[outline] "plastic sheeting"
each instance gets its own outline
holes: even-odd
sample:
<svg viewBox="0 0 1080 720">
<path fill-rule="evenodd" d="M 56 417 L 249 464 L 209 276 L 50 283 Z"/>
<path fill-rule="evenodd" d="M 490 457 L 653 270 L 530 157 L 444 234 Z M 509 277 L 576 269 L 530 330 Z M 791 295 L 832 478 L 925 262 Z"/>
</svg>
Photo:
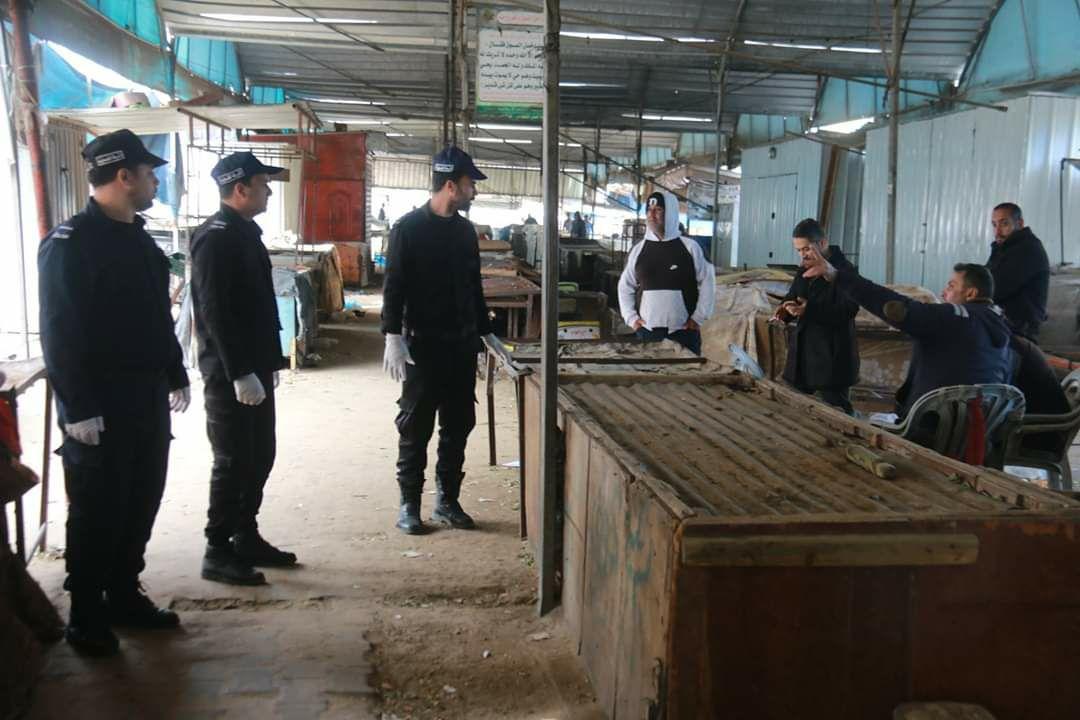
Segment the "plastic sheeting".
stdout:
<svg viewBox="0 0 1080 720">
<path fill-rule="evenodd" d="M 1048 79 L 1080 72 L 1080 5 L 1066 0 L 1005 0 L 995 17 L 962 88 L 965 92 L 1005 85 Z"/>
<path fill-rule="evenodd" d="M 47 43 L 36 43 L 40 49 L 41 65 L 39 81 L 40 106 L 43 111 L 67 108 L 100 107 L 106 106 L 114 95 L 127 89 L 110 87 L 89 79 L 74 68 L 65 60 Z"/>
<path fill-rule="evenodd" d="M 253 104 L 280 104 L 286 102 L 286 92 L 283 88 L 259 86 L 252 86 L 249 91 L 249 95 Z"/>
<path fill-rule="evenodd" d="M 155 0 L 84 0 L 87 5 L 93 8 L 117 25 L 140 38 L 154 45 L 162 46 L 162 25 Z"/>
<path fill-rule="evenodd" d="M 176 37 L 175 52 L 178 62 L 195 74 L 218 85 L 239 93 L 244 91 L 244 83 L 235 44 L 230 41 L 198 37 Z"/>
<path fill-rule="evenodd" d="M 887 111 L 887 88 L 868 85 L 835 78 L 828 78 L 825 82 L 813 124 L 819 126 L 859 118 L 875 116 Z M 930 80 L 901 80 L 900 102 L 901 110 L 926 104 L 931 99 L 924 96 L 903 92 L 907 89 L 936 94 L 941 94 L 945 91 L 947 83 Z M 865 78 L 884 85 L 887 81 L 883 78 Z"/>
</svg>

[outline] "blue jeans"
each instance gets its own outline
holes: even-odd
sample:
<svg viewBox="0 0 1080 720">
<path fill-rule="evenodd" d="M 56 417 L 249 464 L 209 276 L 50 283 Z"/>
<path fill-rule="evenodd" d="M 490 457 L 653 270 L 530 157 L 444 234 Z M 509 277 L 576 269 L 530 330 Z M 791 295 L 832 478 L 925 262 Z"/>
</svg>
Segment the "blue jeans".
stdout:
<svg viewBox="0 0 1080 720">
<path fill-rule="evenodd" d="M 669 339 L 678 343 L 700 357 L 702 340 L 700 330 L 679 329 L 669 334 L 667 327 L 660 327 L 649 329 L 642 327 L 635 332 L 636 336 L 646 342 L 658 342 L 665 339 Z"/>
</svg>

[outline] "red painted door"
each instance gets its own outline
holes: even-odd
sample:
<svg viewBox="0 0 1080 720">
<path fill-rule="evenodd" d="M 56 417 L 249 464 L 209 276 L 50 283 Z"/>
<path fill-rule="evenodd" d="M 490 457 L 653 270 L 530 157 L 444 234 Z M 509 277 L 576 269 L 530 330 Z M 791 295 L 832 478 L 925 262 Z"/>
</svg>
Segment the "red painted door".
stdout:
<svg viewBox="0 0 1080 720">
<path fill-rule="evenodd" d="M 304 236 L 307 242 L 360 242 L 364 241 L 366 212 L 365 201 L 366 133 L 320 133 L 316 145 L 317 160 L 304 162 Z"/>
</svg>

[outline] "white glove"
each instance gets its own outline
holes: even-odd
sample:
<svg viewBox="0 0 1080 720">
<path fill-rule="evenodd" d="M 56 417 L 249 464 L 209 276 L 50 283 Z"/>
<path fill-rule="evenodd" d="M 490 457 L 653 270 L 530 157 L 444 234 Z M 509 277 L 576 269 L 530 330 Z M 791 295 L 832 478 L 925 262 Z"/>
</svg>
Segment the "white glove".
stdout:
<svg viewBox="0 0 1080 720">
<path fill-rule="evenodd" d="M 256 406 L 263 402 L 266 396 L 265 390 L 259 378 L 253 373 L 236 379 L 233 383 L 236 398 L 241 404 L 252 406 Z"/>
<path fill-rule="evenodd" d="M 279 378 L 279 373 L 280 372 L 276 371 L 273 374 L 273 388 L 277 389 L 276 388 L 279 386 L 280 379 Z"/>
<path fill-rule="evenodd" d="M 502 342 L 494 333 L 488 333 L 484 338 L 489 348 L 493 349 L 503 363 L 512 366 L 514 361 L 511 355 Z"/>
<path fill-rule="evenodd" d="M 385 372 L 396 382 L 404 382 L 406 375 L 406 364 L 415 365 L 404 339 L 400 334 L 386 334 L 383 367 Z"/>
<path fill-rule="evenodd" d="M 185 412 L 189 406 L 191 397 L 190 390 L 190 385 L 170 392 L 169 399 L 169 407 L 172 412 L 181 413 Z"/>
<path fill-rule="evenodd" d="M 83 444 L 97 447 L 100 443 L 100 433 L 105 430 L 104 419 L 100 416 L 70 424 L 65 424 L 65 431 L 70 437 Z"/>
</svg>

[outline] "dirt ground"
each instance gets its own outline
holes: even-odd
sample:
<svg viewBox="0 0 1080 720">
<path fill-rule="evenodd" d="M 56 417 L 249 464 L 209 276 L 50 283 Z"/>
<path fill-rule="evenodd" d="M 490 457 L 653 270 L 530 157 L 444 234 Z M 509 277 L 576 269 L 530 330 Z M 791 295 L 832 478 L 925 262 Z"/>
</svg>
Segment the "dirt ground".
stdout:
<svg viewBox="0 0 1080 720">
<path fill-rule="evenodd" d="M 283 373 L 278 399 L 278 454 L 259 522 L 266 538 L 300 555 L 301 568 L 267 571 L 270 586 L 243 589 L 204 581 L 199 577 L 210 463 L 200 385 L 196 380 L 191 410 L 175 418 L 169 480 L 142 578 L 151 596 L 181 613 L 180 632 L 121 632 L 122 656 L 104 661 L 79 658 L 62 642 L 49 650 L 47 666 L 36 689 L 29 718 L 345 718 L 488 719 L 501 718 L 587 720 L 602 718 L 573 646 L 555 616 L 538 618 L 534 602 L 536 579 L 531 556 L 519 535 L 517 470 L 500 465 L 518 459 L 513 386 L 504 380 L 496 385 L 499 467 L 487 465 L 488 427 L 478 404 L 479 424 L 470 439 L 462 501 L 482 526 L 477 532 L 441 530 L 422 537 L 407 537 L 395 531 L 396 385 L 383 375 L 376 311 L 361 319 L 321 327 L 322 337 L 337 342 L 322 349 L 319 367 Z M 31 571 L 66 617 L 62 553 L 64 508 L 61 465 L 56 461 L 50 503 L 49 553 L 33 560 Z M 21 405 L 23 427 L 40 425 L 41 396 L 29 393 Z M 27 458 L 40 457 L 40 439 L 27 432 Z M 435 497 L 430 479 L 423 512 L 427 517 Z"/>
</svg>

